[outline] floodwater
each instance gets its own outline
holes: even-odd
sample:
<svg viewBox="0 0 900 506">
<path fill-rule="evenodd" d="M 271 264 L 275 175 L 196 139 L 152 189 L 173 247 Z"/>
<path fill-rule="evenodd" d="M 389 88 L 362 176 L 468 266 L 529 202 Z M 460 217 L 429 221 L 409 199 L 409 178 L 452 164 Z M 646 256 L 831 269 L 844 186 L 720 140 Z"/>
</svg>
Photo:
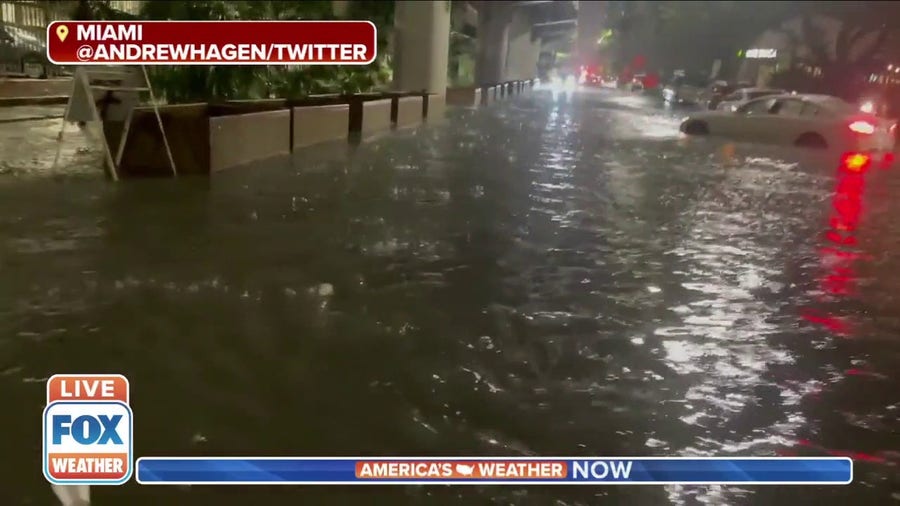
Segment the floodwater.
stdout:
<svg viewBox="0 0 900 506">
<path fill-rule="evenodd" d="M 841 487 L 144 487 L 101 487 L 91 491 L 96 505 L 628 505 L 900 505 L 900 258 L 900 172 L 873 168 L 863 176 L 840 175 L 836 160 L 773 149 L 678 137 L 678 111 L 664 111 L 639 98 L 599 92 L 555 97 L 543 92 L 480 110 L 452 110 L 446 123 L 373 141 L 351 152 L 337 145 L 203 180 L 104 182 L 89 174 L 50 178 L 5 175 L 0 182 L 0 391 L 4 404 L 2 505 L 54 505 L 52 492 L 40 474 L 40 423 L 46 377 L 59 372 L 117 372 L 131 378 L 137 455 L 487 455 L 703 456 L 849 455 L 857 459 L 855 484 Z"/>
</svg>

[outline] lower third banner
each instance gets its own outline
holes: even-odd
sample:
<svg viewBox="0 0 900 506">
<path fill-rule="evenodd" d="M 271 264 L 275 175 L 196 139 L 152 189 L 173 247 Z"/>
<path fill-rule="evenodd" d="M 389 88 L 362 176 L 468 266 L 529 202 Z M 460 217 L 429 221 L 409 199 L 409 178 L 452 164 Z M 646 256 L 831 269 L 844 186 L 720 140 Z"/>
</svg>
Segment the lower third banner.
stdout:
<svg viewBox="0 0 900 506">
<path fill-rule="evenodd" d="M 772 485 L 797 484 L 850 484 L 853 477 L 853 461 L 843 457 L 745 458 L 583 458 L 567 457 L 545 458 L 423 457 L 385 457 L 381 458 L 345 457 L 276 458 L 214 457 L 193 458 L 161 457 L 143 457 L 136 462 L 136 480 L 142 484 L 270 484 L 397 484 L 515 485 L 530 484 L 745 484 Z"/>
</svg>

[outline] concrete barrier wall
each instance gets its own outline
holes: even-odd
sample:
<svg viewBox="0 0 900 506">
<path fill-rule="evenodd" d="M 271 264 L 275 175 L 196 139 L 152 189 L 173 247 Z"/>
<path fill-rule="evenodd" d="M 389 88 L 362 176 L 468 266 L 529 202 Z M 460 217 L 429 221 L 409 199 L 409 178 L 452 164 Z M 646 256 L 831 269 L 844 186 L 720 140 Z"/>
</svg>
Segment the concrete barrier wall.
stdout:
<svg viewBox="0 0 900 506">
<path fill-rule="evenodd" d="M 488 87 L 482 87 L 481 92 L 482 90 L 482 104 L 487 105 L 495 101 L 496 97 L 496 91 L 495 87 L 492 86 Z"/>
<path fill-rule="evenodd" d="M 160 107 L 160 114 L 173 157 L 179 174 L 209 174 L 210 159 L 208 105 L 202 103 L 167 106 Z M 126 177 L 145 176 L 171 176 L 172 172 L 153 107 L 135 107 L 120 165 L 120 176 Z M 111 143 L 111 149 L 115 157 L 117 143 Z"/>
<path fill-rule="evenodd" d="M 291 140 L 290 136 L 291 120 L 291 111 L 287 109 L 273 111 L 259 112 L 229 116 L 211 117 L 209 121 L 210 171 L 212 172 L 276 156 L 291 154 Z"/>
<path fill-rule="evenodd" d="M 293 108 L 293 148 L 296 149 L 331 140 L 347 139 L 348 135 L 350 104 L 340 104 L 332 105 L 297 107 Z"/>
<path fill-rule="evenodd" d="M 395 123 L 398 128 L 409 127 L 421 124 L 423 120 L 424 97 L 420 96 L 408 96 L 406 97 L 398 97 L 396 100 L 396 114 Z"/>
<path fill-rule="evenodd" d="M 425 120 L 428 121 L 438 121 L 444 117 L 446 110 L 447 102 L 446 95 L 442 94 L 429 94 L 427 98 L 427 112 Z"/>
<path fill-rule="evenodd" d="M 160 114 L 179 174 L 206 174 L 277 156 L 289 155 L 292 150 L 331 140 L 347 139 L 353 142 L 380 132 L 390 132 L 393 118 L 400 127 L 414 126 L 426 121 L 437 121 L 445 116 L 447 99 L 445 94 L 386 97 L 372 94 L 368 96 L 345 97 L 341 96 L 318 97 L 305 101 L 268 100 L 254 101 L 233 101 L 217 104 L 189 104 L 160 107 Z M 120 172 L 122 176 L 171 176 L 172 172 L 153 109 L 149 107 L 138 107 L 135 111 L 123 154 Z M 468 95 L 473 103 L 498 92 L 497 86 L 485 90 L 469 90 Z M 121 136 L 121 127 L 110 127 L 106 137 Z M 112 142 L 114 154 L 117 143 Z"/>
<path fill-rule="evenodd" d="M 466 106 L 468 107 L 480 105 L 481 101 L 481 89 L 470 87 L 465 87 L 463 88 L 448 88 L 446 94 L 446 103 L 450 105 L 462 106 Z"/>
<path fill-rule="evenodd" d="M 385 99 L 371 100 L 362 102 L 361 107 L 362 116 L 360 126 L 360 132 L 363 134 L 371 134 L 383 130 L 387 130 L 391 128 L 391 117 L 392 99 L 389 98 Z"/>
</svg>

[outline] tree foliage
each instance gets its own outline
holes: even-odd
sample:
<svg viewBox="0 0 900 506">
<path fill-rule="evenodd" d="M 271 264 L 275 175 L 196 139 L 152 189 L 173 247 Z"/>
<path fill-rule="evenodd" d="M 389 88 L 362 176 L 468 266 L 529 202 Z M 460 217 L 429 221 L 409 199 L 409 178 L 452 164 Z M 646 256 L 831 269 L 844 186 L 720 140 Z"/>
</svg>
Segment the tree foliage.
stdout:
<svg viewBox="0 0 900 506">
<path fill-rule="evenodd" d="M 820 9 L 805 9 L 802 15 L 802 40 L 809 50 L 813 59 L 824 66 L 832 64 L 846 64 L 868 63 L 881 57 L 887 43 L 900 32 L 900 4 L 893 2 L 824 2 Z M 817 19 L 821 16 L 825 16 L 839 23 L 836 33 L 827 31 Z"/>
<path fill-rule="evenodd" d="M 808 63 L 822 68 L 827 79 L 840 79 L 855 68 L 871 67 L 897 38 L 896 34 L 900 29 L 900 2 L 787 2 L 765 1 L 668 1 L 652 2 L 630 1 L 626 2 L 609 2 L 609 20 L 613 35 L 610 42 L 619 64 L 627 63 L 636 54 L 644 51 L 650 66 L 669 70 L 677 68 L 696 71 L 708 71 L 715 59 L 722 60 L 726 67 L 739 64 L 738 51 L 749 48 L 758 37 L 768 30 L 780 30 L 786 34 L 794 47 L 802 49 Z M 783 28 L 789 20 L 800 20 L 799 27 Z M 837 24 L 837 29 L 825 27 L 824 17 Z"/>
<path fill-rule="evenodd" d="M 155 90 L 170 103 L 278 97 L 295 98 L 310 94 L 336 92 L 352 93 L 366 91 L 389 80 L 390 59 L 386 49 L 393 22 L 393 2 L 351 2 L 346 19 L 371 19 L 376 25 L 379 37 L 378 62 L 368 66 L 157 66 L 148 69 Z M 334 15 L 331 1 L 306 0 L 300 1 L 188 1 L 150 0 L 143 3 L 139 19 L 154 20 L 323 20 L 339 19 Z M 109 1 L 97 0 L 80 0 L 74 14 L 82 19 L 122 19 L 128 16 L 110 7 Z"/>
<path fill-rule="evenodd" d="M 635 51 L 621 45 L 637 45 L 643 48 L 650 65 L 669 70 L 678 68 L 690 71 L 709 71 L 714 60 L 720 60 L 727 64 L 734 64 L 739 50 L 745 49 L 765 30 L 777 26 L 799 10 L 795 2 L 713 1 L 662 1 L 658 2 L 619 2 L 620 6 L 613 11 L 612 24 L 614 44 L 619 46 L 620 59 L 626 60 L 634 55 Z"/>
<path fill-rule="evenodd" d="M 788 69 L 776 78 L 780 84 L 788 81 L 795 88 L 819 91 L 854 98 L 865 86 L 865 76 L 889 62 L 888 54 L 895 52 L 900 37 L 900 4 L 893 2 L 821 2 L 814 7 L 801 3 L 802 8 L 794 23 L 785 24 L 779 30 L 796 50 L 791 60 L 821 69 L 822 77 L 813 82 L 809 76 L 795 68 Z"/>
</svg>

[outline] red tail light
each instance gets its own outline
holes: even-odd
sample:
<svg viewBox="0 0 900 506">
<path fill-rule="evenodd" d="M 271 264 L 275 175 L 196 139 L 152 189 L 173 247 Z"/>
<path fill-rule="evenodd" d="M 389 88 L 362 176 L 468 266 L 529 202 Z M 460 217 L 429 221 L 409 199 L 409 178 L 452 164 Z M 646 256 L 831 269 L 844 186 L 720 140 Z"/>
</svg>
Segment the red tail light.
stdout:
<svg viewBox="0 0 900 506">
<path fill-rule="evenodd" d="M 851 131 L 862 134 L 873 134 L 875 131 L 875 125 L 867 121 L 860 120 L 850 123 L 849 128 Z"/>
<path fill-rule="evenodd" d="M 845 153 L 842 158 L 841 166 L 845 169 L 851 172 L 861 172 L 868 168 L 871 163 L 871 157 L 868 155 L 860 153 Z"/>
</svg>

